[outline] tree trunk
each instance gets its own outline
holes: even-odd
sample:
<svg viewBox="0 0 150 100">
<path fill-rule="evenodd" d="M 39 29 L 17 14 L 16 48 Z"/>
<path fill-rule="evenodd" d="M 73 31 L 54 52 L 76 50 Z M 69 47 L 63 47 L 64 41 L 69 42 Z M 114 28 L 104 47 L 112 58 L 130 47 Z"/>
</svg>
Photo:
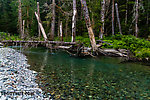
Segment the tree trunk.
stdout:
<svg viewBox="0 0 150 100">
<path fill-rule="evenodd" d="M 40 13 L 39 2 L 37 2 L 37 13 L 40 19 Z M 40 26 L 38 24 L 38 29 L 39 35 L 38 33 L 39 39 L 41 37 L 41 33 Z"/>
<path fill-rule="evenodd" d="M 114 35 L 114 0 L 112 0 L 112 35 Z"/>
<path fill-rule="evenodd" d="M 50 36 L 50 40 L 54 40 L 54 36 L 55 28 L 55 0 L 53 0 L 52 3 L 52 16 L 51 29 Z"/>
<path fill-rule="evenodd" d="M 91 14 L 92 18 L 91 25 L 93 29 L 95 24 L 95 23 L 93 13 Z"/>
<path fill-rule="evenodd" d="M 61 41 L 63 41 L 63 37 L 62 26 L 62 20 L 60 23 L 60 35 Z"/>
<path fill-rule="evenodd" d="M 147 10 L 147 21 L 146 22 L 148 26 L 149 24 L 149 10 Z M 149 4 L 149 0 L 148 0 L 147 4 L 148 2 L 148 9 L 150 5 Z"/>
<path fill-rule="evenodd" d="M 102 6 L 101 11 L 101 23 L 102 21 L 101 32 L 100 37 L 102 40 L 104 32 L 104 28 L 105 22 L 104 24 L 105 18 L 105 0 L 103 0 L 101 3 L 101 8 Z"/>
<path fill-rule="evenodd" d="M 66 20 L 65 31 L 65 36 L 67 40 L 68 38 L 68 24 L 69 18 L 70 17 L 66 16 Z"/>
<path fill-rule="evenodd" d="M 19 13 L 18 17 L 19 27 L 19 32 L 21 35 L 22 40 L 23 38 L 23 34 L 24 36 L 22 29 L 23 29 L 22 26 L 23 26 L 22 21 L 22 10 L 21 5 L 22 7 L 21 0 L 18 0 L 19 5 L 18 8 L 18 15 Z"/>
<path fill-rule="evenodd" d="M 121 23 L 120 25 L 119 13 L 118 8 L 118 4 L 116 3 L 115 5 L 116 9 L 117 21 L 118 21 L 119 31 L 122 36 Z"/>
<path fill-rule="evenodd" d="M 77 12 L 76 5 L 76 0 L 73 0 L 73 11 L 72 24 L 72 42 L 75 42 L 76 30 L 76 16 Z"/>
<path fill-rule="evenodd" d="M 88 31 L 91 44 L 92 48 L 94 52 L 98 50 L 98 47 L 97 49 L 95 38 L 92 27 L 91 28 L 91 23 L 88 10 L 86 3 L 86 0 L 81 0 L 81 3 L 82 7 L 85 20 Z"/>
<path fill-rule="evenodd" d="M 110 9 L 109 8 L 111 4 L 111 0 L 105 0 L 105 15 L 107 15 L 108 14 Z"/>
<path fill-rule="evenodd" d="M 139 5 L 138 0 L 136 0 L 136 9 L 135 22 L 135 36 L 138 37 L 138 3 Z"/>
<path fill-rule="evenodd" d="M 61 21 L 60 20 L 60 15 L 58 18 L 58 28 L 57 33 L 58 31 L 57 35 L 58 33 L 58 38 L 60 38 L 60 25 Z"/>
<path fill-rule="evenodd" d="M 127 25 L 128 15 L 128 0 L 126 2 L 126 8 L 125 21 L 125 25 Z"/>
<path fill-rule="evenodd" d="M 22 30 L 24 35 L 25 31 L 25 20 L 23 20 L 23 29 Z M 23 38 L 24 38 L 24 37 L 23 36 Z"/>
<path fill-rule="evenodd" d="M 46 41 L 47 41 L 47 37 L 44 29 L 41 22 L 40 23 L 40 19 L 37 13 L 35 11 L 35 15 L 37 19 L 39 25 L 42 33 L 45 40 Z"/>
<path fill-rule="evenodd" d="M 29 34 L 29 5 L 27 8 L 27 22 L 26 20 L 27 24 L 27 30 L 26 34 Z"/>
</svg>

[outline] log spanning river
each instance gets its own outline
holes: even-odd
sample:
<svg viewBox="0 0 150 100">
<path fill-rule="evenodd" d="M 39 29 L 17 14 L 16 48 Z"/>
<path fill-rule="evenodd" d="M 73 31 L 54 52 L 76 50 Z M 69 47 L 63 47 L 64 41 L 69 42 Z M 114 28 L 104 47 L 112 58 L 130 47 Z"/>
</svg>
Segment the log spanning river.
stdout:
<svg viewBox="0 0 150 100">
<path fill-rule="evenodd" d="M 145 100 L 149 100 L 150 98 L 150 66 L 146 66 L 141 64 L 131 63 L 119 63 L 121 62 L 123 58 L 102 57 L 96 58 L 82 58 L 72 57 L 68 54 L 62 51 L 52 52 L 51 53 L 48 49 L 42 48 L 34 48 L 30 49 L 24 50 L 22 52 L 26 55 L 28 59 L 28 63 L 32 66 L 31 67 L 30 69 L 39 72 L 39 74 L 37 77 L 37 82 L 42 90 L 51 94 L 52 99 L 96 99 L 100 100 L 105 99 L 116 99 L 114 100 L 122 99 L 126 100 L 130 99 Z"/>
</svg>

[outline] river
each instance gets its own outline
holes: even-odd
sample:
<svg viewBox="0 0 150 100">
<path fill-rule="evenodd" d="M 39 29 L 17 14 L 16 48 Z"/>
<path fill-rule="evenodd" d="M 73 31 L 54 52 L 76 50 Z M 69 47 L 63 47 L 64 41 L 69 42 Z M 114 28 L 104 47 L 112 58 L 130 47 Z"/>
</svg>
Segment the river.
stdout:
<svg viewBox="0 0 150 100">
<path fill-rule="evenodd" d="M 44 91 L 51 94 L 51 95 L 53 99 L 63 99 L 61 100 L 70 99 L 95 99 L 99 100 L 108 99 L 116 99 L 114 100 L 123 99 L 125 100 L 130 99 L 142 99 L 149 100 L 150 98 L 150 66 L 146 66 L 141 64 L 135 63 L 119 63 L 124 59 L 122 58 L 105 57 L 91 58 L 87 58 L 71 57 L 70 55 L 63 51 L 56 51 L 50 52 L 50 50 L 40 47 L 42 48 L 37 48 L 27 49 L 22 51 L 27 57 L 28 58 L 28 62 L 31 66 L 31 68 L 29 69 L 39 72 L 39 74 L 37 77 L 37 82 L 39 83 L 39 87 Z"/>
</svg>

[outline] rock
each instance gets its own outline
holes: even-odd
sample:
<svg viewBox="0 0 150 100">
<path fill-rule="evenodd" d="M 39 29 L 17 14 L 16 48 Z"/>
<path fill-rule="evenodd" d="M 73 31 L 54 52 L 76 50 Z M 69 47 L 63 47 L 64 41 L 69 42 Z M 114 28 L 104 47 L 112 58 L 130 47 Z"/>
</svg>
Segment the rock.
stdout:
<svg viewBox="0 0 150 100">
<path fill-rule="evenodd" d="M 5 98 L 9 100 L 15 99 L 19 100 L 26 99 L 36 99 L 34 98 L 41 100 L 46 99 L 45 97 L 44 99 L 44 94 L 42 90 L 40 88 L 36 88 L 38 87 L 38 84 L 35 82 L 36 78 L 37 72 L 27 69 L 30 65 L 27 64 L 27 57 L 22 54 L 18 52 L 13 49 L 7 48 L 0 48 L 0 83 L 0 88 L 1 94 L 0 99 L 4 99 Z M 47 97 L 47 100 L 49 98 L 51 97 Z M 14 95 L 11 95 L 12 94 Z"/>
</svg>

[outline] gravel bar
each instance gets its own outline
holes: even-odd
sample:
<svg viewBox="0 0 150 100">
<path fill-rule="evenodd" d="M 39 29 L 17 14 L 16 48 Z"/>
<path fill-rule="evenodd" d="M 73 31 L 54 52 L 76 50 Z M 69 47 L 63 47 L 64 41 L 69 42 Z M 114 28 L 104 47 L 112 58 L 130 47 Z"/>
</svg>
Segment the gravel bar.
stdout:
<svg viewBox="0 0 150 100">
<path fill-rule="evenodd" d="M 27 69 L 31 66 L 28 64 L 27 65 L 27 60 L 26 56 L 20 53 L 13 49 L 9 48 L 0 48 L 0 100 L 49 100 L 50 96 L 51 95 L 47 95 L 45 96 L 43 91 L 39 88 L 37 83 L 35 82 L 36 78 L 37 72 Z"/>
</svg>

